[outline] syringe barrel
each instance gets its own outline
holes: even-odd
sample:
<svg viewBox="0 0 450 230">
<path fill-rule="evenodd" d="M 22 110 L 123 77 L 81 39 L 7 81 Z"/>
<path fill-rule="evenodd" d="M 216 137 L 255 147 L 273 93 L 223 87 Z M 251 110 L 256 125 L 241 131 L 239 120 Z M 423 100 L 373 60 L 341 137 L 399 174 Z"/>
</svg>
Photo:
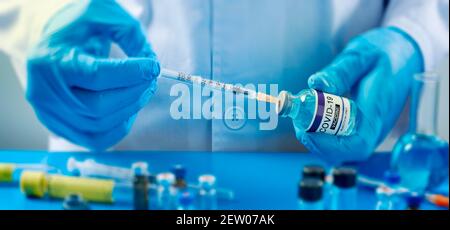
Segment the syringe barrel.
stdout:
<svg viewBox="0 0 450 230">
<path fill-rule="evenodd" d="M 130 169 L 102 164 L 98 163 L 91 159 L 86 160 L 81 162 L 82 161 L 77 161 L 73 158 L 69 158 L 67 167 L 69 171 L 73 172 L 77 171 L 83 177 L 94 177 L 109 178 L 122 180 L 131 179 L 132 173 Z"/>
</svg>

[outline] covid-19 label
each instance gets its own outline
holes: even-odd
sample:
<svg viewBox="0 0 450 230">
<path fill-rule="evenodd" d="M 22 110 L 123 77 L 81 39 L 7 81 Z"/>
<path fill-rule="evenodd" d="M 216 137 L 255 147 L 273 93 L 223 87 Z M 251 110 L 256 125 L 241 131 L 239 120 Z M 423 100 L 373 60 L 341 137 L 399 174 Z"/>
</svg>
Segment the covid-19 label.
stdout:
<svg viewBox="0 0 450 230">
<path fill-rule="evenodd" d="M 350 102 L 347 98 L 341 97 L 326 93 L 314 90 L 316 98 L 316 103 L 314 117 L 307 131 L 310 132 L 317 132 L 330 134 L 335 135 L 342 135 L 346 132 L 349 127 L 350 115 Z"/>
</svg>

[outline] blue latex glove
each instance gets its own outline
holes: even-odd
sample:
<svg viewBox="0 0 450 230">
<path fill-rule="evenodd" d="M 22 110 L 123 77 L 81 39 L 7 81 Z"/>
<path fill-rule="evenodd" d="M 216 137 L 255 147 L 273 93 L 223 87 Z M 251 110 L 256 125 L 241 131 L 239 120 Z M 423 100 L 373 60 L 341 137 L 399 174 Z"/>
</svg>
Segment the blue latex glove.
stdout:
<svg viewBox="0 0 450 230">
<path fill-rule="evenodd" d="M 121 140 L 129 131 L 139 110 L 147 104 L 156 89 L 156 78 L 159 74 L 160 67 L 155 54 L 152 50 L 141 28 L 140 24 L 113 0 L 104 0 L 100 1 L 74 1 L 55 14 L 47 23 L 39 43 L 32 50 L 28 58 L 27 64 L 28 78 L 26 95 L 39 119 L 50 131 L 79 145 L 95 150 L 104 150 Z M 108 58 L 112 43 L 117 43 L 129 58 L 115 59 Z"/>
<path fill-rule="evenodd" d="M 387 135 L 394 125 L 402 110 L 409 94 L 414 74 L 423 70 L 423 62 L 421 53 L 415 42 L 407 34 L 396 28 L 383 28 L 370 31 L 353 39 L 339 56 L 328 66 L 321 71 L 311 76 L 308 80 L 309 87 L 336 95 L 348 96 L 355 101 L 363 115 L 355 135 L 349 136 L 336 136 L 313 133 L 305 133 L 295 127 L 297 138 L 311 151 L 318 154 L 323 158 L 333 164 L 339 164 L 345 161 L 359 161 L 364 160 L 374 151 L 377 146 Z"/>
</svg>

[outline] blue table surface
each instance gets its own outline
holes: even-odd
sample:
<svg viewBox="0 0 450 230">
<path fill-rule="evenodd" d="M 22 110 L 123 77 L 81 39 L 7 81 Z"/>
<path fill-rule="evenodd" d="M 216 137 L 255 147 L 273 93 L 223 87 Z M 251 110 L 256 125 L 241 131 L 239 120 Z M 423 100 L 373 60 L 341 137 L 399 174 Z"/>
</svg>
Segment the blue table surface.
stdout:
<svg viewBox="0 0 450 230">
<path fill-rule="evenodd" d="M 38 163 L 44 160 L 50 165 L 60 168 L 63 173 L 67 173 L 66 166 L 67 159 L 72 156 L 79 160 L 92 158 L 101 163 L 129 167 L 134 161 L 148 161 L 150 172 L 155 173 L 169 171 L 174 164 L 182 164 L 188 169 L 187 180 L 194 184 L 199 174 L 211 173 L 217 176 L 217 186 L 221 188 L 227 188 L 234 191 L 235 197 L 232 201 L 219 201 L 219 209 L 230 209 L 234 210 L 249 209 L 263 210 L 284 209 L 292 210 L 297 208 L 297 187 L 302 167 L 307 164 L 317 164 L 329 169 L 329 166 L 311 154 L 299 153 L 247 153 L 171 152 L 119 152 L 97 153 L 51 153 L 43 151 L 0 151 L 0 162 L 23 163 Z M 28 198 L 21 193 L 17 183 L 0 184 L 0 209 L 22 209 L 31 210 L 62 209 L 62 201 L 55 199 L 46 199 Z M 383 153 L 374 154 L 368 161 L 355 166 L 360 174 L 380 179 L 384 170 L 388 168 L 389 162 L 389 154 Z M 90 203 L 91 209 L 132 209 L 132 194 L 127 193 L 115 198 L 115 204 L 104 204 Z M 376 198 L 372 189 L 358 187 L 358 210 L 374 209 L 376 202 Z M 428 203 L 423 203 L 422 209 L 436 209 L 436 207 Z"/>
</svg>

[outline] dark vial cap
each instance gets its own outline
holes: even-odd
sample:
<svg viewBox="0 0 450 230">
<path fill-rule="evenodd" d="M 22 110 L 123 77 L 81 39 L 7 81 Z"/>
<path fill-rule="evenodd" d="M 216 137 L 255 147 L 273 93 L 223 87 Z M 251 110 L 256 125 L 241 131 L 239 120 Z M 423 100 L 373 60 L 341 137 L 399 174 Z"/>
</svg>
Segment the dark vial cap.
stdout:
<svg viewBox="0 0 450 230">
<path fill-rule="evenodd" d="M 318 179 L 324 182 L 325 180 L 326 175 L 325 170 L 322 166 L 314 165 L 306 165 L 308 166 L 304 166 L 302 172 L 302 177 L 303 179 L 310 178 Z"/>
<path fill-rule="evenodd" d="M 334 169 L 332 174 L 333 176 L 333 184 L 336 186 L 340 188 L 351 188 L 356 186 L 357 177 L 357 173 L 355 169 L 346 167 L 340 167 Z"/>
<path fill-rule="evenodd" d="M 421 203 L 422 203 L 424 198 L 423 196 L 416 193 L 412 193 L 408 195 L 406 199 L 408 207 L 408 209 L 414 210 L 418 210 L 420 207 Z"/>
<path fill-rule="evenodd" d="M 398 185 L 400 183 L 401 179 L 401 178 L 398 172 L 391 170 L 389 170 L 384 173 L 384 181 L 385 181 L 387 185 Z"/>
<path fill-rule="evenodd" d="M 174 165 L 172 169 L 172 173 L 176 176 L 174 177 L 179 180 L 180 179 L 184 179 L 186 175 L 186 168 L 182 165 L 177 164 L 179 165 Z"/>
<path fill-rule="evenodd" d="M 77 194 L 68 194 L 70 195 L 66 196 L 63 202 L 63 209 L 66 210 L 88 210 L 90 209 L 86 201 L 84 201 L 81 195 Z"/>
<path fill-rule="evenodd" d="M 303 178 L 299 185 L 299 190 L 298 192 L 299 198 L 305 201 L 313 202 L 321 200 L 323 195 L 323 182 L 318 179 L 306 178 L 304 180 Z"/>
</svg>

